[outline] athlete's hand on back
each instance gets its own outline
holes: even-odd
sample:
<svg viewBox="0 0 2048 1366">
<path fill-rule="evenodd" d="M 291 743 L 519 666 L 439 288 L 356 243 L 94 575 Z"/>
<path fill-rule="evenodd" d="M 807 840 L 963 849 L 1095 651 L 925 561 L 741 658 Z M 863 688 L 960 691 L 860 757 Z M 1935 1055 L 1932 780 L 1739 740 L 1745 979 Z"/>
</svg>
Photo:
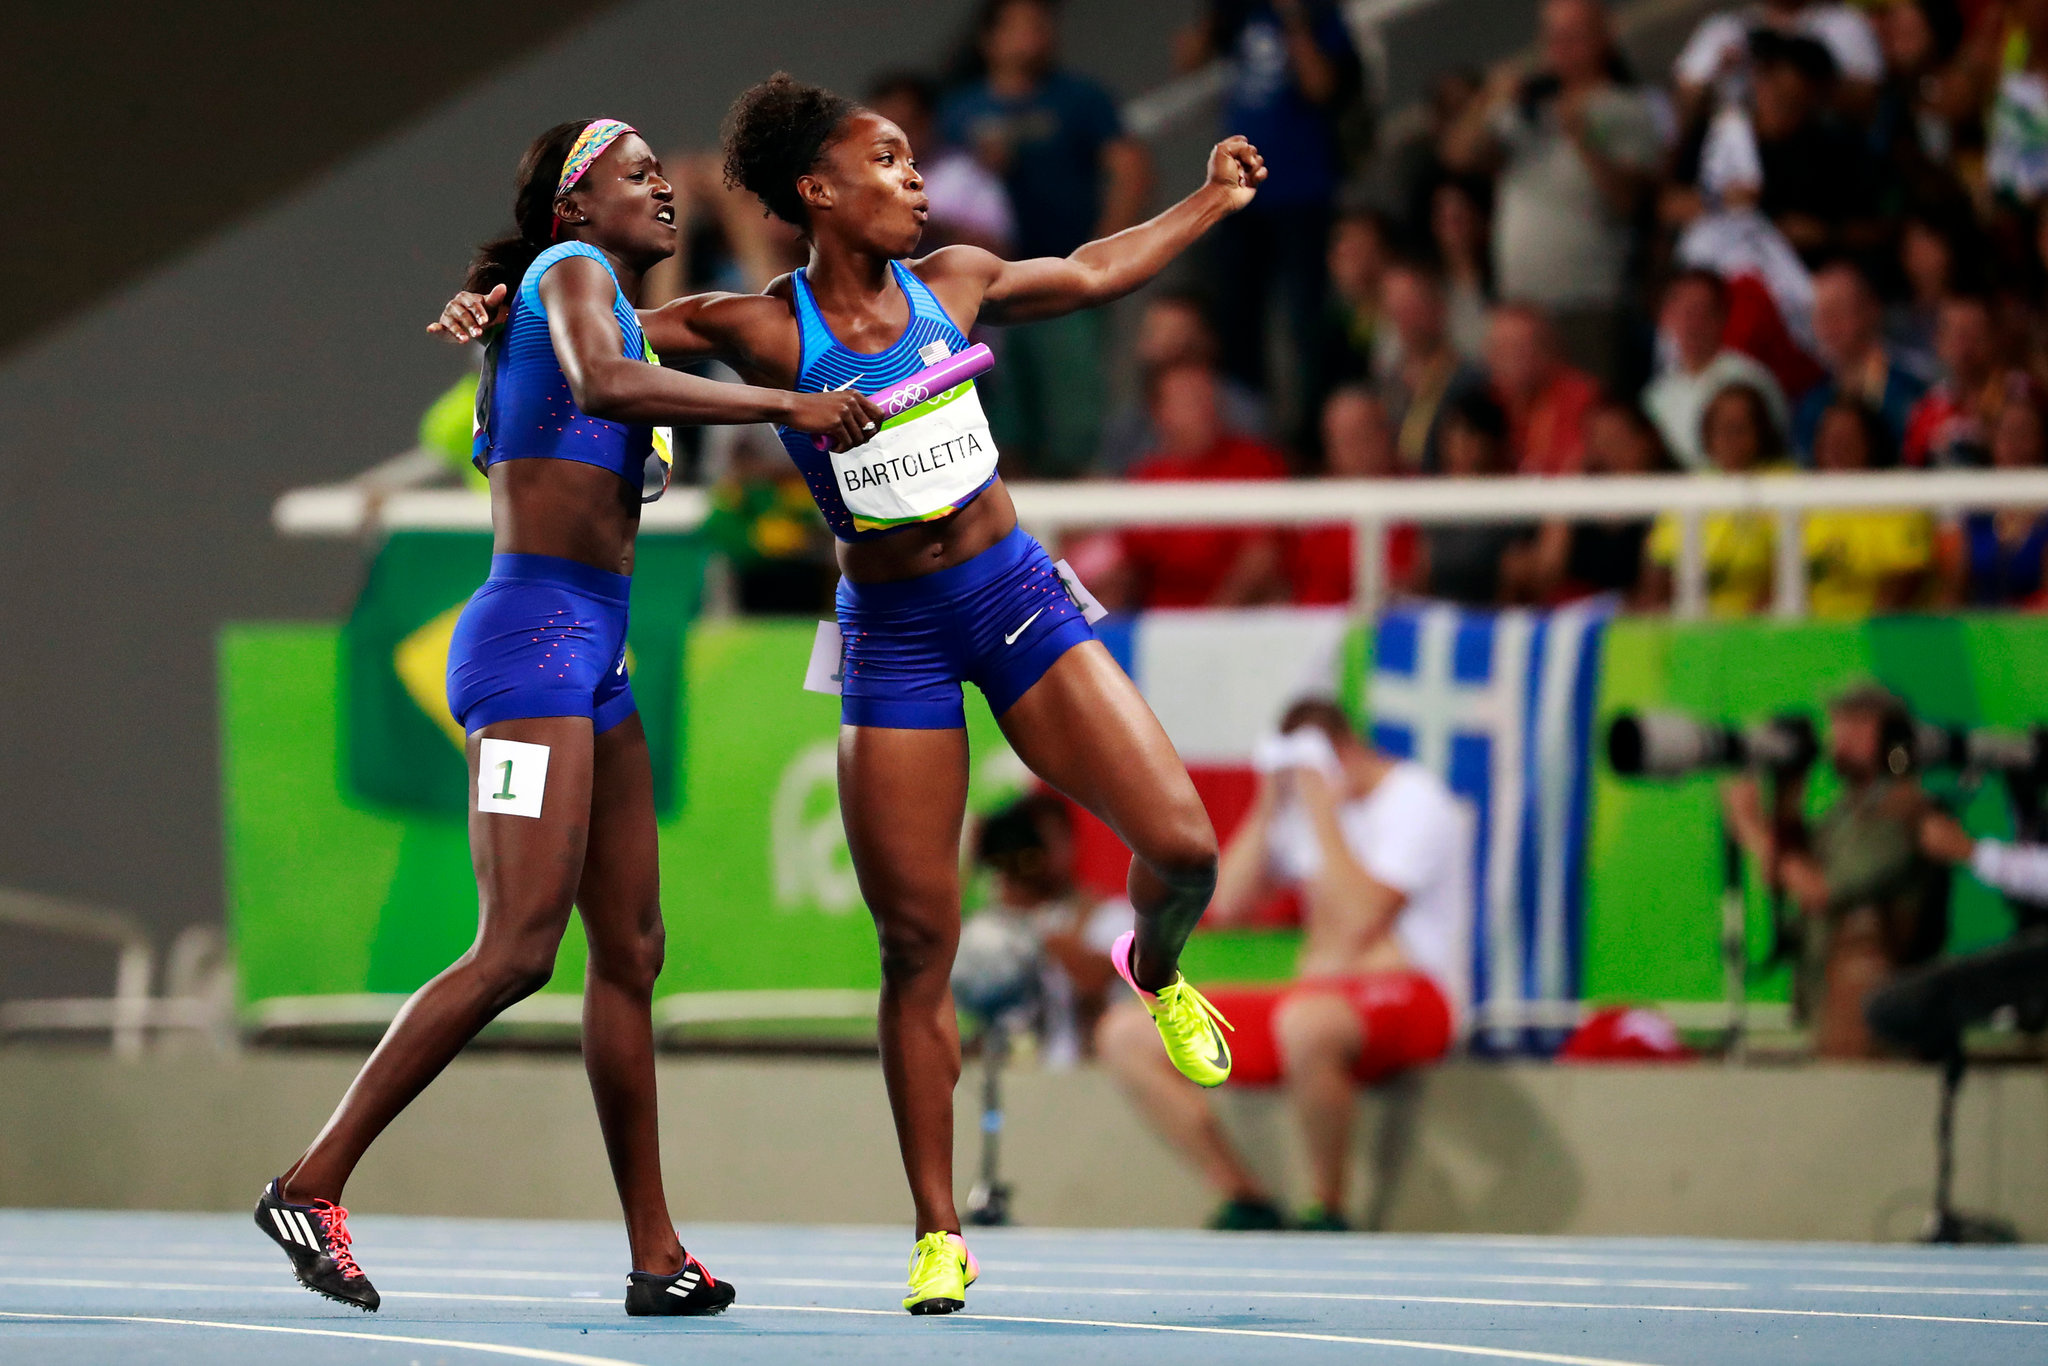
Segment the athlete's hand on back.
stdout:
<svg viewBox="0 0 2048 1366">
<path fill-rule="evenodd" d="M 795 430 L 826 437 L 835 451 L 843 451 L 865 443 L 878 431 L 885 415 L 867 396 L 849 388 L 822 392 L 794 394 L 790 416 L 785 425 Z"/>
<path fill-rule="evenodd" d="M 428 326 L 428 333 L 437 333 L 453 343 L 462 344 L 477 339 L 488 328 L 502 322 L 507 311 L 507 288 L 502 282 L 483 295 L 466 291 L 458 292 L 445 307 L 440 319 Z"/>
<path fill-rule="evenodd" d="M 1207 183 L 1225 188 L 1229 210 L 1234 212 L 1249 204 L 1268 173 L 1258 149 L 1242 136 L 1232 136 L 1215 145 L 1208 160 Z"/>
</svg>

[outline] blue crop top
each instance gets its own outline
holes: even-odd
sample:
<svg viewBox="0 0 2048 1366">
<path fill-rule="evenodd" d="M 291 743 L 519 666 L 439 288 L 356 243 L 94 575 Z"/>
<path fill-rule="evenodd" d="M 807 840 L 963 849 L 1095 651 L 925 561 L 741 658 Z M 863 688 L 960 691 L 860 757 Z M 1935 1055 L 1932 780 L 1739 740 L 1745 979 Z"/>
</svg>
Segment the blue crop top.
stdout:
<svg viewBox="0 0 2048 1366">
<path fill-rule="evenodd" d="M 873 354 L 851 350 L 840 343 L 824 320 L 809 287 L 805 269 L 798 269 L 791 277 L 801 347 L 796 392 L 821 392 L 850 386 L 872 395 L 923 369 L 945 355 L 966 349 L 968 342 L 926 284 L 900 262 L 891 262 L 892 273 L 910 305 L 911 317 L 902 335 L 887 349 Z M 860 530 L 845 502 L 829 454 L 818 449 L 809 434 L 778 427 L 783 446 L 801 474 L 834 535 L 845 542 L 882 536 L 895 528 Z M 964 506 L 995 481 L 994 474 L 946 508 L 945 514 Z"/>
<path fill-rule="evenodd" d="M 571 256 L 587 256 L 599 262 L 615 282 L 614 313 L 623 337 L 623 356 L 658 364 L 608 259 L 596 248 L 581 242 L 564 242 L 542 252 L 525 272 L 505 323 L 491 345 L 478 390 L 472 460 L 481 471 L 505 460 L 536 458 L 571 460 L 611 470 L 651 501 L 665 489 L 672 460 L 668 430 L 589 417 L 576 408 L 569 384 L 554 351 L 539 284 L 548 269 Z"/>
</svg>

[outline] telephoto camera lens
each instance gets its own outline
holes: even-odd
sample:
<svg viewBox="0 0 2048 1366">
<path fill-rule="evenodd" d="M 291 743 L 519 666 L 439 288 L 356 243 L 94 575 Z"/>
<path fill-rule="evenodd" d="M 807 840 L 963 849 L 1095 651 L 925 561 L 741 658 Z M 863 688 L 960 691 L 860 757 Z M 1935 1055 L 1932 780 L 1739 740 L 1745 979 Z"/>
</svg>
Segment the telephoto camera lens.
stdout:
<svg viewBox="0 0 2048 1366">
<path fill-rule="evenodd" d="M 1887 765 L 1894 772 L 1935 769 L 1958 769 L 2017 776 L 2048 775 L 2048 730 L 2038 727 L 2027 731 L 1949 726 L 1924 721 L 1912 723 L 1907 734 L 1887 729 L 1885 738 Z M 1902 745 L 1910 746 L 1910 762 L 1904 771 L 1893 761 L 1894 750 Z"/>
<path fill-rule="evenodd" d="M 1679 712 L 1618 713 L 1608 731 L 1608 758 L 1615 772 L 1623 776 L 1673 778 L 1703 771 L 1753 766 L 1788 773 L 1809 768 L 1820 752 L 1812 721 L 1798 714 L 1784 714 L 1742 729 L 1700 720 Z"/>
<path fill-rule="evenodd" d="M 1961 733 L 1963 766 L 2010 775 L 2040 777 L 2048 774 L 2048 729 L 2036 727 L 2024 732 L 1988 729 L 1978 729 Z"/>
</svg>

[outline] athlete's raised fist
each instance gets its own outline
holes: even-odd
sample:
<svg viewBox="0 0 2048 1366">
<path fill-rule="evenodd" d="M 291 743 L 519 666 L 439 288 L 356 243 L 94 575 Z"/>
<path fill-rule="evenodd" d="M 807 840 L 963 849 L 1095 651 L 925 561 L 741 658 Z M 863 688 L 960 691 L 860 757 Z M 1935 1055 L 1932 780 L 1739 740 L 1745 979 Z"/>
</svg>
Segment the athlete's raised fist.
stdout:
<svg viewBox="0 0 2048 1366">
<path fill-rule="evenodd" d="M 783 424 L 795 430 L 824 437 L 834 450 L 843 451 L 865 443 L 879 430 L 884 414 L 867 396 L 849 388 L 815 393 L 793 394 L 789 419 Z"/>
<path fill-rule="evenodd" d="M 1208 161 L 1207 184 L 1221 188 L 1226 192 L 1228 206 L 1233 212 L 1250 203 L 1267 175 L 1266 166 L 1256 147 L 1241 135 L 1234 135 L 1215 145 Z"/>
<path fill-rule="evenodd" d="M 464 291 L 456 294 L 444 308 L 441 317 L 426 329 L 431 334 L 439 334 L 451 342 L 460 344 L 475 340 L 490 327 L 502 322 L 506 311 L 507 287 L 502 283 L 495 286 L 485 295 Z"/>
</svg>

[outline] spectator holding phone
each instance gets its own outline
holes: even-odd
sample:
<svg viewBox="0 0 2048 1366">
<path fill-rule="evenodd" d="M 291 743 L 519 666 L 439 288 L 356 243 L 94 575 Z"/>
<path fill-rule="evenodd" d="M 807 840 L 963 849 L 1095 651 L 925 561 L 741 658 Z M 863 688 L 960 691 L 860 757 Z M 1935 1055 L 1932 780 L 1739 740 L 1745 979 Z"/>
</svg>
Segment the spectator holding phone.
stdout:
<svg viewBox="0 0 2048 1366">
<path fill-rule="evenodd" d="M 1511 65 L 1494 72 L 1485 96 L 1469 108 L 1447 146 L 1455 170 L 1471 173 L 1499 168 L 1493 237 L 1500 297 L 1539 305 L 1552 313 L 1566 356 L 1608 383 L 1619 368 L 1622 317 L 1635 249 L 1635 225 L 1665 151 L 1651 102 L 1629 82 L 1614 43 L 1607 8 L 1597 0 L 1544 0 L 1540 9 L 1542 67 L 1531 76 Z"/>
</svg>

